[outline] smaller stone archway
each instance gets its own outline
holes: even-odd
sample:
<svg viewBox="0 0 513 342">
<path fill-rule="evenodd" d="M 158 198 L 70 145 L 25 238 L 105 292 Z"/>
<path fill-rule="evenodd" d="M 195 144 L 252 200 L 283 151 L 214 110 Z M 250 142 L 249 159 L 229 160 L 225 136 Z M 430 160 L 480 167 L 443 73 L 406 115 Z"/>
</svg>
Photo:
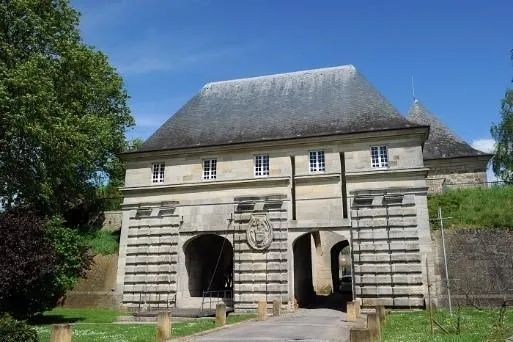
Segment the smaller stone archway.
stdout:
<svg viewBox="0 0 513 342">
<path fill-rule="evenodd" d="M 349 252 L 349 243 L 346 239 L 335 244 L 330 250 L 331 270 L 333 288 L 333 292 L 339 292 L 352 293 L 351 271 L 351 260 Z"/>
<path fill-rule="evenodd" d="M 232 292 L 233 288 L 233 264 L 234 254 L 232 244 L 224 237 L 214 234 L 203 234 L 190 240 L 184 247 L 185 259 L 185 265 L 187 273 L 188 289 L 188 295 L 191 297 L 202 297 L 207 290 L 211 292 L 210 296 L 216 296 L 216 292 L 223 297 Z"/>
</svg>

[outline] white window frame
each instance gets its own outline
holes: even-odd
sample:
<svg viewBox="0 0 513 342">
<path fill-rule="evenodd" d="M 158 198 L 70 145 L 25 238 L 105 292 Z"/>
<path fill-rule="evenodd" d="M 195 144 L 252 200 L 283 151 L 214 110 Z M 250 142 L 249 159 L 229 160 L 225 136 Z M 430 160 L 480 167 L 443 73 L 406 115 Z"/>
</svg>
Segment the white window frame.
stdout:
<svg viewBox="0 0 513 342">
<path fill-rule="evenodd" d="M 318 150 L 316 151 L 309 151 L 309 172 L 312 173 L 324 173 L 326 170 L 325 156 L 325 152 L 322 150 Z"/>
<path fill-rule="evenodd" d="M 371 146 L 370 150 L 371 156 L 371 168 L 376 169 L 385 169 L 389 167 L 389 162 L 388 149 L 386 145 L 378 145 L 376 146 Z"/>
<path fill-rule="evenodd" d="M 202 179 L 205 180 L 215 180 L 217 176 L 217 158 L 210 158 L 206 159 L 202 159 Z"/>
<path fill-rule="evenodd" d="M 254 155 L 254 176 L 257 177 L 268 177 L 269 175 L 269 170 L 270 162 L 269 155 L 267 154 L 257 154 L 259 155 Z"/>
<path fill-rule="evenodd" d="M 152 163 L 151 172 L 152 170 L 152 184 L 160 184 L 164 183 L 165 175 L 165 163 L 163 162 L 155 162 L 157 163 Z"/>
</svg>

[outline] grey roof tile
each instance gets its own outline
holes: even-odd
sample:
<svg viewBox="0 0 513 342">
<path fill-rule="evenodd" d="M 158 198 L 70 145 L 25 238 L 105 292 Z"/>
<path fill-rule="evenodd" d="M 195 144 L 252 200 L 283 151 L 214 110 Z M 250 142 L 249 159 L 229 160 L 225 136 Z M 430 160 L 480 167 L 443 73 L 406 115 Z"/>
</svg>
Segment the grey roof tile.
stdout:
<svg viewBox="0 0 513 342">
<path fill-rule="evenodd" d="M 451 130 L 446 126 L 418 100 L 415 100 L 409 109 L 406 118 L 412 122 L 422 125 L 430 125 L 430 131 L 429 136 L 425 144 L 423 154 L 425 160 L 434 159 L 438 159 L 473 156 L 484 156 L 489 154 L 477 150 L 473 148 L 467 143 L 460 138 Z"/>
<path fill-rule="evenodd" d="M 351 65 L 242 79 L 210 83 L 206 85 L 151 136 L 147 140 L 139 151 L 159 150 L 218 145 L 348 133 L 414 127 L 419 126 L 407 120 Z"/>
</svg>

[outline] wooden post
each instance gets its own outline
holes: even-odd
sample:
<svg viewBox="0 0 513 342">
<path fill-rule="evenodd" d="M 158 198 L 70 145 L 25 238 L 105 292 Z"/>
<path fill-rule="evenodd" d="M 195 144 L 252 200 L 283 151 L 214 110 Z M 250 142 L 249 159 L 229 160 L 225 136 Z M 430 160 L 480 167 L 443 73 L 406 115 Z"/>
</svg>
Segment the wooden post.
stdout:
<svg viewBox="0 0 513 342">
<path fill-rule="evenodd" d="M 280 316 L 281 310 L 281 301 L 276 299 L 274 300 L 273 301 L 273 316 Z"/>
<path fill-rule="evenodd" d="M 357 319 L 356 312 L 356 307 L 354 302 L 347 302 L 346 306 L 347 316 L 347 321 L 354 321 Z"/>
<path fill-rule="evenodd" d="M 267 318 L 267 302 L 265 301 L 258 301 L 257 304 L 257 319 L 260 321 L 266 320 Z"/>
<path fill-rule="evenodd" d="M 171 338 L 171 316 L 170 312 L 162 312 L 160 313 L 159 313 L 157 318 L 156 337 L 156 342 L 164 342 Z"/>
<path fill-rule="evenodd" d="M 383 326 L 385 322 L 386 317 L 386 313 L 384 305 L 381 304 L 376 306 L 376 314 L 377 314 L 380 321 L 380 324 Z"/>
<path fill-rule="evenodd" d="M 381 340 L 380 331 L 380 322 L 377 313 L 370 313 L 368 314 L 367 315 L 367 328 L 370 332 L 370 334 L 372 341 L 379 341 Z"/>
<path fill-rule="evenodd" d="M 216 305 L 216 326 L 224 326 L 226 323 L 226 305 L 221 303 Z"/>
<path fill-rule="evenodd" d="M 53 324 L 52 327 L 50 338 L 50 342 L 71 342 L 72 340 L 72 329 L 70 324 Z"/>
<path fill-rule="evenodd" d="M 350 331 L 350 342 L 371 342 L 371 338 L 369 329 L 363 328 L 357 328 L 353 327 Z"/>
</svg>

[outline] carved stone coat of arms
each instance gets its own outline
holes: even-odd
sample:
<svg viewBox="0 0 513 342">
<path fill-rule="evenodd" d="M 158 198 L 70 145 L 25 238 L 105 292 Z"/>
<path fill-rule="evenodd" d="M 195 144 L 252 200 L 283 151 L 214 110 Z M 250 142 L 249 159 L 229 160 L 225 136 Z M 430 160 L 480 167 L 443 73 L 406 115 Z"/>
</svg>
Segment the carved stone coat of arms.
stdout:
<svg viewBox="0 0 513 342">
<path fill-rule="evenodd" d="M 249 222 L 249 226 L 247 230 L 247 240 L 249 245 L 254 249 L 258 250 L 262 250 L 266 249 L 271 245 L 273 238 L 273 231 L 272 226 L 268 219 L 264 214 L 260 216 L 252 216 Z"/>
</svg>

